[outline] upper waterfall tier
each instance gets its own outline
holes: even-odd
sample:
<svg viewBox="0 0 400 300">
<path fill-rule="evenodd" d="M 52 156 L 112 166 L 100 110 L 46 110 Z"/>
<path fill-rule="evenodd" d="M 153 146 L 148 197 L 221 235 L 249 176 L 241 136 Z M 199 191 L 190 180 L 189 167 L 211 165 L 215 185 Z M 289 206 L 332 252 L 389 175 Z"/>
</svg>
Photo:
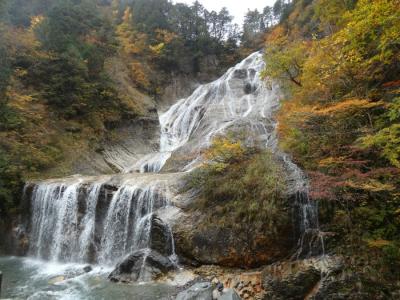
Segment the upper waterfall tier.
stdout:
<svg viewBox="0 0 400 300">
<path fill-rule="evenodd" d="M 159 153 L 150 154 L 137 162 L 129 171 L 152 172 L 159 172 L 174 151 L 184 148 L 186 153 L 190 153 L 192 159 L 188 160 L 186 165 L 177 169 L 186 170 L 192 166 L 192 162 L 199 158 L 199 150 L 209 145 L 211 138 L 217 135 L 225 133 L 229 130 L 247 129 L 255 138 L 271 147 L 275 147 L 275 139 L 274 135 L 275 127 L 273 115 L 279 104 L 279 90 L 273 85 L 268 87 L 266 83 L 261 79 L 261 72 L 264 67 L 264 63 L 262 53 L 258 52 L 253 54 L 226 72 L 222 77 L 215 81 L 198 87 L 191 96 L 179 101 L 166 112 L 160 116 L 161 133 Z"/>
</svg>

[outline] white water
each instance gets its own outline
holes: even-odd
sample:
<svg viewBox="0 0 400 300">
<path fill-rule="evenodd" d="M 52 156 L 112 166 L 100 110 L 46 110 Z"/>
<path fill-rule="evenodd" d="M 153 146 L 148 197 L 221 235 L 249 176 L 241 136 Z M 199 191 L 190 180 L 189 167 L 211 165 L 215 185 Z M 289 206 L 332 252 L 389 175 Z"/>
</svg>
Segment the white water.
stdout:
<svg viewBox="0 0 400 300">
<path fill-rule="evenodd" d="M 156 205 L 160 208 L 167 206 L 168 201 L 165 197 L 166 193 L 164 187 L 156 184 L 138 183 L 132 186 L 123 184 L 113 196 L 105 221 L 105 225 L 103 231 L 103 235 L 100 247 L 100 257 L 99 261 L 102 263 L 112 263 L 116 257 L 122 257 L 135 250 L 148 248 L 151 225 L 151 217 Z"/>
<path fill-rule="evenodd" d="M 2 299 L 54 300 L 88 300 L 111 299 L 149 300 L 160 299 L 171 299 L 174 289 L 174 284 L 148 283 L 125 285 L 115 284 L 110 282 L 107 277 L 112 268 L 107 268 L 103 266 L 94 266 L 92 271 L 88 273 L 82 271 L 85 265 L 74 263 L 67 263 L 51 262 L 37 259 L 13 257 L 0 257 L 0 268 L 3 273 L 3 278 L 1 295 Z"/>
<path fill-rule="evenodd" d="M 230 130 L 243 130 L 250 134 L 249 139 L 256 138 L 270 148 L 276 148 L 275 130 L 276 124 L 273 117 L 274 113 L 279 106 L 279 90 L 275 85 L 269 88 L 261 78 L 260 74 L 264 67 L 264 61 L 261 53 L 257 52 L 251 55 L 240 63 L 230 69 L 219 79 L 208 84 L 199 86 L 189 98 L 181 99 L 166 112 L 160 116 L 161 135 L 160 142 L 160 152 L 155 154 L 149 154 L 139 161 L 128 171 L 135 170 L 142 172 L 159 172 L 170 157 L 172 153 L 180 148 L 184 148 L 185 152 L 193 154 L 193 159 L 187 162 L 186 166 L 180 170 L 184 171 L 190 169 L 195 161 L 199 159 L 200 150 L 208 146 L 212 138 L 220 134 L 226 133 Z"/>
<path fill-rule="evenodd" d="M 148 247 L 151 225 L 150 220 L 154 212 L 169 205 L 168 190 L 163 180 L 146 176 L 141 176 L 124 181 L 116 191 L 107 191 L 104 178 L 71 178 L 35 184 L 32 194 L 32 213 L 30 241 L 30 254 L 38 258 L 54 261 L 73 262 L 91 262 L 103 264 L 113 264 L 130 252 Z"/>
<path fill-rule="evenodd" d="M 83 227 L 82 232 L 79 237 L 79 242 L 80 248 L 78 257 L 84 262 L 89 261 L 89 256 L 91 243 L 94 239 L 95 232 L 96 216 L 96 209 L 100 192 L 103 183 L 94 183 L 90 188 L 89 195 L 87 201 L 87 208 L 86 213 L 82 221 Z"/>
</svg>

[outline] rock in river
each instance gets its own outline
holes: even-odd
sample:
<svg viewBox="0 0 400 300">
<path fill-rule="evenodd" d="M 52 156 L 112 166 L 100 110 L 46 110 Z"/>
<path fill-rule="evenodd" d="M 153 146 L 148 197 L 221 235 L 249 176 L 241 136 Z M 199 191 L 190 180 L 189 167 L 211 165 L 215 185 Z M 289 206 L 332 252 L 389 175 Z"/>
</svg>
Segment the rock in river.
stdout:
<svg viewBox="0 0 400 300">
<path fill-rule="evenodd" d="M 114 270 L 110 273 L 109 278 L 111 281 L 118 282 L 126 282 L 147 281 L 154 280 L 158 278 L 162 275 L 167 273 L 175 268 L 175 266 L 171 260 L 167 257 L 163 256 L 156 251 L 148 249 L 143 249 L 134 252 L 126 257 L 122 262 L 118 264 Z"/>
</svg>

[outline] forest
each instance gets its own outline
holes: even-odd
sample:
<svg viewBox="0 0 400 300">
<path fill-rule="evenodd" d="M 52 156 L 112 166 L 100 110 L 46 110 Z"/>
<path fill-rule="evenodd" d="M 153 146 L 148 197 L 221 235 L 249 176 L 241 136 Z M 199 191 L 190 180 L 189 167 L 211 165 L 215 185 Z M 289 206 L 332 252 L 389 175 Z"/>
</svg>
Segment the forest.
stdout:
<svg viewBox="0 0 400 300">
<path fill-rule="evenodd" d="M 349 265 L 359 271 L 362 278 L 372 286 L 376 271 L 383 275 L 380 279 L 391 280 L 399 276 L 398 269 L 400 258 L 400 183 L 399 179 L 400 137 L 399 125 L 400 117 L 400 2 L 396 0 L 349 0 L 341 1 L 320 0 L 316 1 L 293 1 L 290 14 L 266 35 L 265 57 L 266 65 L 264 75 L 267 80 L 276 80 L 286 87 L 286 96 L 279 114 L 279 135 L 282 149 L 291 153 L 298 164 L 307 171 L 311 184 L 310 197 L 320 201 L 320 215 L 325 231 L 336 233 L 331 246 L 351 257 L 359 257 Z"/>
</svg>

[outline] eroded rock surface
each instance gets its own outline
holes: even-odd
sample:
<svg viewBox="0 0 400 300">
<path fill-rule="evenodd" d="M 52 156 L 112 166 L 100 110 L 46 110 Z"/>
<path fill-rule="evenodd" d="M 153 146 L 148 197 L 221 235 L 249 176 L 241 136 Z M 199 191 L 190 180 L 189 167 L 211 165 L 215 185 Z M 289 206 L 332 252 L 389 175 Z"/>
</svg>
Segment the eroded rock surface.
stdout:
<svg viewBox="0 0 400 300">
<path fill-rule="evenodd" d="M 116 267 L 109 275 L 109 279 L 114 282 L 124 282 L 126 283 L 140 281 L 145 281 L 154 280 L 167 273 L 175 268 L 175 266 L 172 261 L 168 258 L 153 250 L 147 249 L 142 249 L 144 250 L 139 250 L 129 255 L 120 263 Z"/>
<path fill-rule="evenodd" d="M 202 283 L 197 283 L 188 288 L 188 289 L 181 292 L 177 295 L 176 300 L 212 300 L 213 287 L 211 283 L 207 282 L 200 282 Z"/>
<path fill-rule="evenodd" d="M 165 256 L 169 256 L 173 254 L 173 238 L 170 227 L 161 219 L 157 215 L 153 215 L 151 222 L 150 241 L 150 245 L 149 243 L 150 248 L 156 251 Z"/>
<path fill-rule="evenodd" d="M 207 211 L 201 215 L 195 212 L 190 212 L 188 215 L 182 216 L 175 224 L 173 228 L 177 254 L 193 264 L 215 264 L 228 267 L 240 267 L 245 268 L 261 266 L 276 261 L 285 257 L 290 254 L 297 241 L 293 235 L 292 224 L 288 224 L 284 227 L 276 227 L 277 235 L 272 232 L 264 232 L 261 234 L 243 231 L 243 225 L 236 228 L 224 228 L 219 225 L 219 220 L 207 219 Z M 276 238 L 278 234 L 279 239 Z"/>
</svg>

